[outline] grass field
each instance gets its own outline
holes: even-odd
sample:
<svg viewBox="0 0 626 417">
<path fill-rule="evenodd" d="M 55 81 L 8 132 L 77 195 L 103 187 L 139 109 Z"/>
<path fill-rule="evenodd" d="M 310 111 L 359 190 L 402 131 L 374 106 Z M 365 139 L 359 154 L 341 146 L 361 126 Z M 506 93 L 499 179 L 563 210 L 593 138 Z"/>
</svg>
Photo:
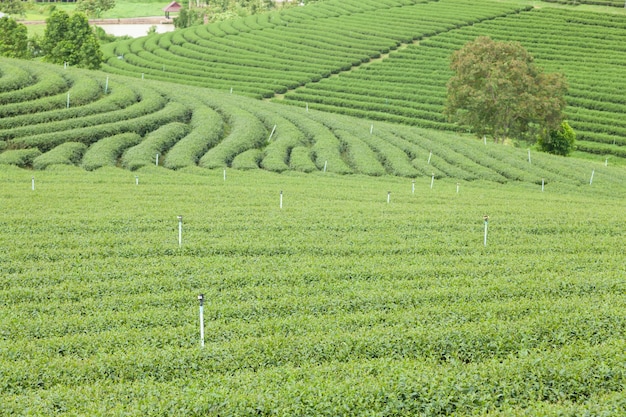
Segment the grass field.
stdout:
<svg viewBox="0 0 626 417">
<path fill-rule="evenodd" d="M 232 171 L 192 169 L 180 173 L 152 167 L 133 173 L 112 167 L 92 172 L 67 167 L 35 173 L 35 191 L 32 187 L 32 172 L 0 165 L 2 207 L 0 303 L 0 414 L 42 415 L 452 415 L 616 415 L 624 413 L 626 289 L 623 247 L 626 219 L 623 204 L 626 189 L 599 176 L 590 187 L 552 186 L 542 192 L 537 186 L 472 183 L 445 181 L 418 181 L 413 194 L 411 182 L 402 178 Z M 197 294 L 205 294 L 206 346 L 199 347 Z M 182 247 L 178 244 L 178 214 L 183 216 Z M 484 243 L 484 215 L 490 215 L 487 247 Z"/>
</svg>

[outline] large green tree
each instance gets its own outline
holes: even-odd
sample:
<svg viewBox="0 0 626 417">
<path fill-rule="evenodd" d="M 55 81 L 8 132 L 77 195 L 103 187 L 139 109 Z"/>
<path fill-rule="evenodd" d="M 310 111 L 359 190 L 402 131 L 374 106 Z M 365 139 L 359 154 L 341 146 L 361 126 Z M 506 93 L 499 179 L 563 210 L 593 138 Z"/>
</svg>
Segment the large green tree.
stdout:
<svg viewBox="0 0 626 417">
<path fill-rule="evenodd" d="M 0 0 L 0 11 L 10 15 L 22 15 L 25 13 L 25 9 L 24 4 L 22 0 Z"/>
<path fill-rule="evenodd" d="M 31 57 L 31 53 L 28 44 L 27 29 L 25 25 L 19 24 L 13 19 L 5 16 L 5 17 L 0 18 L 0 56 L 15 58 L 27 58 Z"/>
<path fill-rule="evenodd" d="M 488 37 L 479 37 L 454 53 L 451 60 L 451 68 L 455 73 L 447 84 L 448 94 L 445 112 L 451 119 L 469 128 L 480 137 L 487 135 L 493 138 L 495 142 L 502 142 L 508 138 L 530 139 L 535 140 L 538 135 L 545 134 L 559 129 L 564 116 L 563 112 L 566 104 L 564 97 L 567 91 L 567 82 L 562 74 L 547 74 L 534 64 L 533 58 L 518 42 L 497 42 Z"/>
<path fill-rule="evenodd" d="M 115 7 L 115 0 L 79 0 L 77 4 L 76 10 L 83 12 L 87 15 L 91 17 L 101 17 L 102 13 Z"/>
<path fill-rule="evenodd" d="M 71 16 L 62 11 L 55 11 L 46 21 L 47 24 L 41 46 L 45 61 L 62 64 L 66 61 L 69 65 L 92 69 L 96 69 L 100 67 L 103 57 L 98 40 L 85 15 L 81 13 L 77 13 Z"/>
</svg>

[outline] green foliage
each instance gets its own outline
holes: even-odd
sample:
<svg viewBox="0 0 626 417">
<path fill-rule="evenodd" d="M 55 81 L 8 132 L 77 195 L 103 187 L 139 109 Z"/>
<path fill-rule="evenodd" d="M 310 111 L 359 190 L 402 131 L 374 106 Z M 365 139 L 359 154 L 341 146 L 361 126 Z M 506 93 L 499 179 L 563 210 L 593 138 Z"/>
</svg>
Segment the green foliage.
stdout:
<svg viewBox="0 0 626 417">
<path fill-rule="evenodd" d="M 30 166 L 35 158 L 41 155 L 41 151 L 35 148 L 31 149 L 12 149 L 6 150 L 0 154 L 0 164 L 4 164 L 13 165 L 20 167 L 26 167 Z"/>
<path fill-rule="evenodd" d="M 42 51 L 44 55 L 44 60 L 54 63 L 59 64 L 67 63 L 72 66 L 76 66 L 91 69 L 96 69 L 100 67 L 103 57 L 98 40 L 87 19 L 82 13 L 75 13 L 71 17 L 63 11 L 55 11 L 46 21 L 46 27 L 44 36 L 41 43 Z"/>
<path fill-rule="evenodd" d="M 82 158 L 82 167 L 87 170 L 93 170 L 107 166 L 113 167 L 117 165 L 119 159 L 125 150 L 133 146 L 137 145 L 142 141 L 142 137 L 136 133 L 123 133 L 121 134 L 104 138 L 91 145 Z"/>
<path fill-rule="evenodd" d="M 21 0 L 2 0 L 0 3 L 0 12 L 4 12 L 5 14 L 14 15 L 24 15 L 25 11 L 24 2 Z"/>
<path fill-rule="evenodd" d="M 451 118 L 463 126 L 467 126 L 480 137 L 490 135 L 497 142 L 502 142 L 511 137 L 520 139 L 533 135 L 532 125 L 538 125 L 540 130 L 555 130 L 562 121 L 567 87 L 563 75 L 553 74 L 545 74 L 533 63 L 533 58 L 519 43 L 509 42 L 495 42 L 489 37 L 482 36 L 476 39 L 454 53 L 451 59 L 451 65 L 454 75 L 448 83 L 448 95 L 445 112 Z"/>
<path fill-rule="evenodd" d="M 178 16 L 173 19 L 174 24 L 176 28 L 187 28 L 189 27 L 203 24 L 205 16 L 205 12 L 203 9 L 195 8 L 189 8 L 188 3 L 186 2 L 182 2 L 182 6 L 178 14 Z"/>
<path fill-rule="evenodd" d="M 408 178 L 282 173 L 230 171 L 224 183 L 221 169 L 178 172 L 146 167 L 135 173 L 111 167 L 88 173 L 77 169 L 33 171 L 0 166 L 0 180 L 4 186 L 2 241 L 0 285 L 0 336 L 0 406 L 4 415 L 105 415 L 118 414 L 150 416 L 176 415 L 271 416 L 448 416 L 619 416 L 626 412 L 624 389 L 626 369 L 623 262 L 625 175 L 622 169 L 599 169 L 593 188 L 550 183 L 544 194 L 527 184 L 461 183 L 460 194 L 455 191 L 456 180 L 439 180 L 431 191 L 428 178 L 417 178 L 415 195 Z M 199 347 L 197 294 L 204 293 L 205 347 Z M 538 158 L 590 169 L 596 165 L 542 154 Z M 490 214 L 488 247 L 483 246 L 483 214 Z M 177 215 L 183 215 L 182 248 L 177 241 Z M 279 190 L 284 191 L 284 208 L 278 209 Z M 538 212 L 559 213 L 538 220 Z M 506 147 L 489 145 L 487 149 L 500 152 Z M 415 131 L 400 125 L 396 133 Z"/>
<path fill-rule="evenodd" d="M 537 143 L 539 147 L 542 151 L 558 155 L 566 156 L 576 149 L 575 140 L 576 142 L 576 133 L 570 126 L 567 121 L 563 121 L 561 125 L 560 129 L 551 131 L 546 134 L 540 136 Z"/>
<path fill-rule="evenodd" d="M 124 152 L 121 161 L 123 166 L 131 170 L 135 170 L 147 165 L 153 164 L 158 153 L 162 160 L 163 153 L 170 149 L 176 142 L 187 134 L 188 128 L 186 124 L 178 122 L 174 122 L 162 126 L 147 135 L 142 142 L 130 148 Z"/>
<path fill-rule="evenodd" d="M 52 165 L 62 164 L 67 165 L 77 165 L 81 160 L 87 148 L 86 144 L 75 142 L 66 142 L 53 149 L 33 159 L 32 163 L 33 169 L 42 170 Z"/>
<path fill-rule="evenodd" d="M 111 9 L 115 8 L 115 0 L 78 0 L 76 10 L 82 12 L 84 12 L 87 16 L 97 18 L 101 17 L 102 13 Z"/>
<path fill-rule="evenodd" d="M 19 24 L 13 19 L 5 16 L 5 17 L 0 18 L 0 56 L 3 56 L 13 58 L 29 58 L 32 56 L 29 48 L 28 42 L 27 29 L 25 25 Z"/>
</svg>

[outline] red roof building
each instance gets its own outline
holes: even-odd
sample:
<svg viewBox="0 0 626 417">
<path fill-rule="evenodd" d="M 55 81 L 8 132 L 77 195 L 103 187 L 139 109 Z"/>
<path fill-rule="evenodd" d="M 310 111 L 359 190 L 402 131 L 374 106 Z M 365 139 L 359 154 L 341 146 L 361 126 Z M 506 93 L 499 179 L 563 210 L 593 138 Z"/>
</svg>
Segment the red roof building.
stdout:
<svg viewBox="0 0 626 417">
<path fill-rule="evenodd" d="M 174 12 L 179 12 L 181 8 L 181 6 L 178 2 L 174 1 L 172 1 L 169 5 L 162 9 L 165 13 L 165 16 L 168 20 L 170 17 L 169 13 Z"/>
</svg>

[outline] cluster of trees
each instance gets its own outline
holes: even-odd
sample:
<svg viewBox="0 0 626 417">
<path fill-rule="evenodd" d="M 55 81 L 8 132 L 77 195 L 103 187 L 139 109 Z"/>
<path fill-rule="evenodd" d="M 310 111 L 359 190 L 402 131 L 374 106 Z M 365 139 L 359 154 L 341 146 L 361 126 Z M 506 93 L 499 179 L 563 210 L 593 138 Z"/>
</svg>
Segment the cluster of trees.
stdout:
<svg viewBox="0 0 626 417">
<path fill-rule="evenodd" d="M 225 19 L 250 15 L 274 9 L 277 3 L 275 0 L 196 0 L 189 2 L 182 2 L 182 8 L 176 18 L 174 18 L 174 23 L 177 28 L 183 28 L 202 24 L 206 21 L 212 22 L 225 20 Z M 294 1 L 288 3 L 284 2 L 279 3 L 284 7 L 293 4 L 307 3 L 315 0 L 301 1 Z M 89 0 L 92 1 L 105 1 L 103 0 Z"/>
<path fill-rule="evenodd" d="M 26 59 L 42 55 L 44 60 L 53 63 L 68 63 L 69 65 L 92 69 L 96 69 L 100 67 L 103 57 L 98 39 L 94 31 L 89 25 L 87 17 L 81 13 L 77 13 L 70 16 L 64 11 L 55 11 L 46 21 L 46 28 L 43 38 L 28 38 L 26 26 L 9 17 L 0 17 L 0 56 Z"/>
<path fill-rule="evenodd" d="M 491 136 L 496 143 L 512 138 L 529 141 L 536 141 L 540 149 L 554 154 L 567 155 L 574 149 L 575 133 L 564 119 L 565 97 L 568 87 L 565 78 L 562 74 L 546 74 L 534 64 L 532 56 L 517 42 L 497 42 L 488 37 L 479 37 L 453 54 L 451 60 L 451 68 L 455 73 L 448 83 L 448 94 L 445 112 L 451 120 L 469 128 L 480 137 L 484 135 Z"/>
</svg>

